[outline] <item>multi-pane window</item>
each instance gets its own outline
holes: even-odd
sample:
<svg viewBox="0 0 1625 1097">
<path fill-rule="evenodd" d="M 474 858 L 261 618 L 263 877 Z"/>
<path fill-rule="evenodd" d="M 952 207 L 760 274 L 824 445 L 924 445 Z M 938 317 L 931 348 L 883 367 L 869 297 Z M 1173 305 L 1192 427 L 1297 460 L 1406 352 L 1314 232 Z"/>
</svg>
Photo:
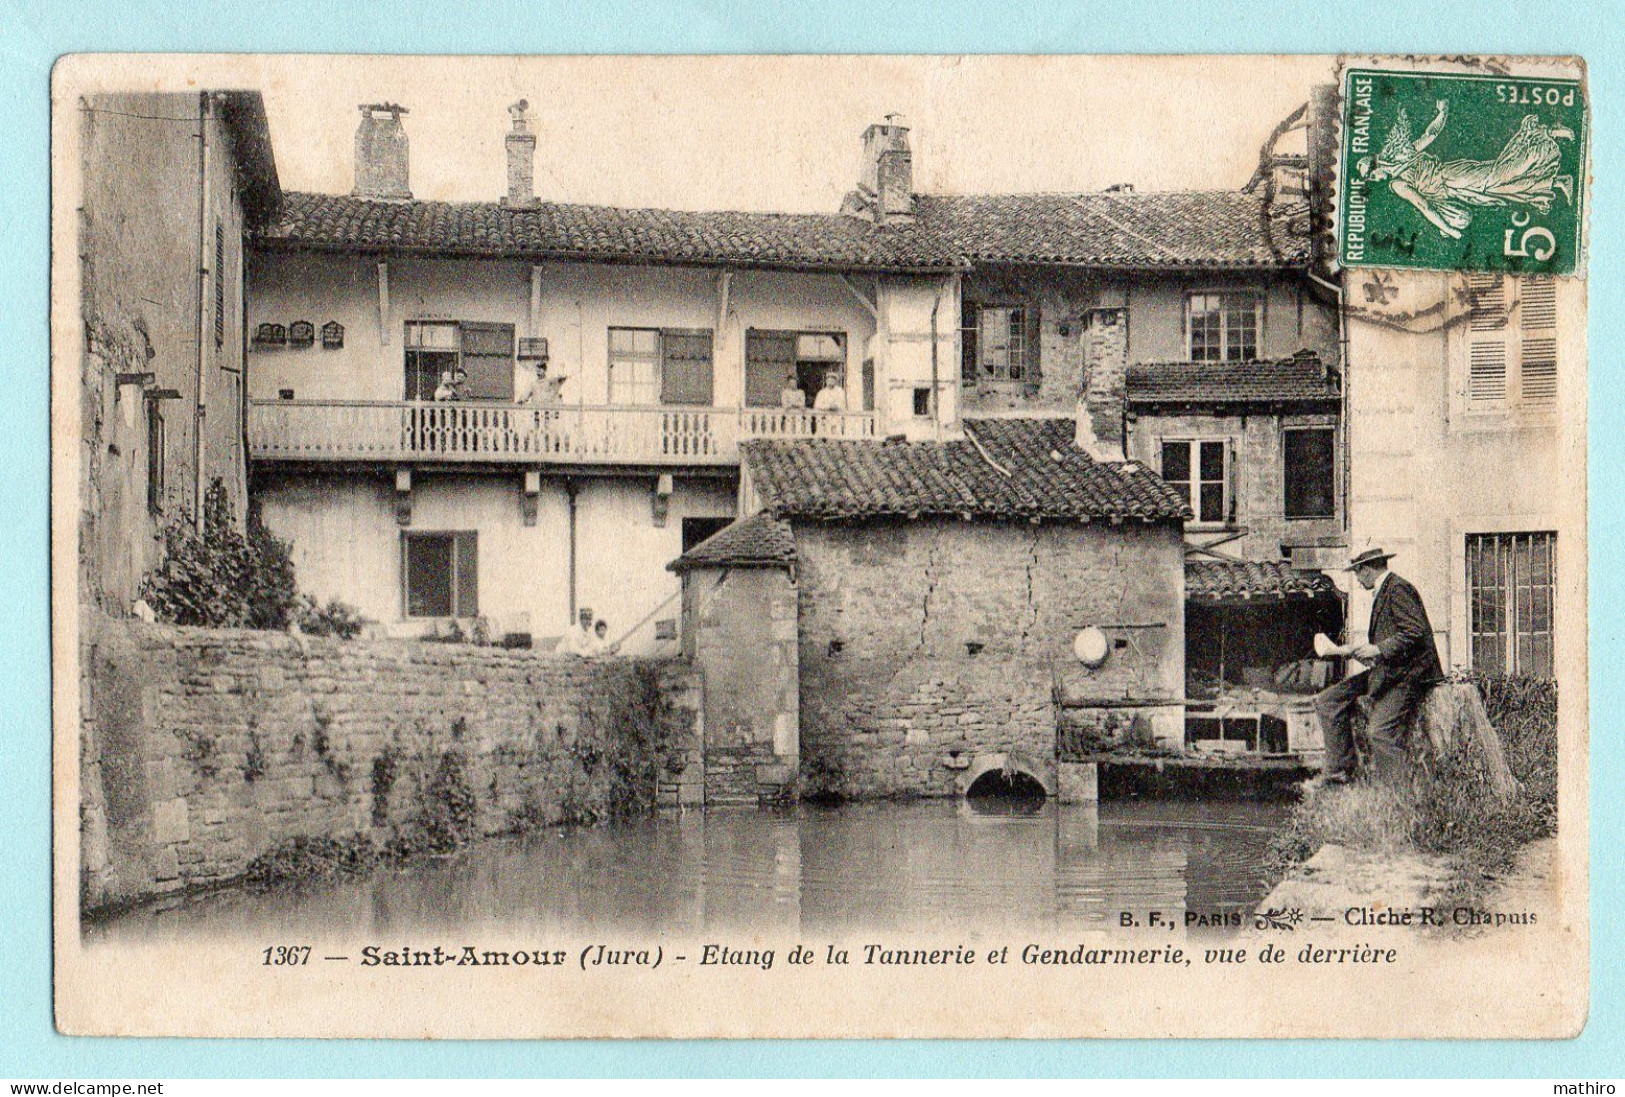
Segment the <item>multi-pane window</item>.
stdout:
<svg viewBox="0 0 1625 1097">
<path fill-rule="evenodd" d="M 461 343 L 459 327 L 455 322 L 408 322 L 405 327 L 405 399 L 409 401 L 432 400 L 443 375 L 456 373 L 460 367 Z"/>
<path fill-rule="evenodd" d="M 1518 277 L 1491 273 L 1470 274 L 1467 278 L 1471 299 L 1468 321 L 1466 396 L 1472 409 L 1536 408 L 1554 406 L 1557 395 L 1556 318 L 1555 282 L 1548 276 Z"/>
<path fill-rule="evenodd" d="M 1024 306 L 977 306 L 974 311 L 974 326 L 966 347 L 975 366 L 971 380 L 1022 381 L 1028 378 L 1030 351 L 1028 328 L 1028 311 Z"/>
<path fill-rule="evenodd" d="M 1284 516 L 1289 519 L 1330 518 L 1335 516 L 1335 436 L 1333 428 L 1290 428 L 1283 432 L 1284 466 Z"/>
<path fill-rule="evenodd" d="M 1257 359 L 1262 321 L 1262 299 L 1258 294 L 1247 292 L 1203 292 L 1190 294 L 1187 301 L 1187 322 L 1189 361 L 1253 361 Z"/>
<path fill-rule="evenodd" d="M 709 406 L 713 399 L 712 334 L 709 330 L 689 330 L 617 327 L 609 329 L 609 402 L 614 405 L 647 406 L 662 404 Z"/>
<path fill-rule="evenodd" d="M 408 532 L 402 534 L 402 570 L 404 611 L 407 618 L 473 617 L 478 615 L 477 578 L 477 534 L 472 531 L 450 532 Z"/>
<path fill-rule="evenodd" d="M 962 347 L 961 378 L 966 385 L 980 382 L 1017 381 L 1031 384 L 1037 380 L 1039 347 L 1038 309 L 1035 303 L 1013 304 L 982 304 L 967 302 L 964 307 L 960 334 Z"/>
<path fill-rule="evenodd" d="M 1164 440 L 1161 449 L 1161 468 L 1163 479 L 1185 496 L 1198 523 L 1223 523 L 1230 520 L 1231 493 L 1229 485 L 1230 458 L 1228 441 L 1223 440 Z"/>
<path fill-rule="evenodd" d="M 1466 561 L 1473 668 L 1489 674 L 1552 677 L 1555 585 L 1555 532 L 1471 534 L 1466 538 Z"/>
</svg>

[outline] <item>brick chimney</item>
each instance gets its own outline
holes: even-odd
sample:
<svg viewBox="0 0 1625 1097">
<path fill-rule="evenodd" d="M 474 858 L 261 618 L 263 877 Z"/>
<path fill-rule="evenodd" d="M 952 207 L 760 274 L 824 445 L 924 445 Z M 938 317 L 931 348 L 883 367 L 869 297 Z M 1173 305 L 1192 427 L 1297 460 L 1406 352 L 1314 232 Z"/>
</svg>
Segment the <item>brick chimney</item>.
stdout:
<svg viewBox="0 0 1625 1097">
<path fill-rule="evenodd" d="M 888 114 L 884 122 L 870 125 L 863 134 L 862 176 L 857 189 L 843 204 L 843 212 L 866 217 L 880 225 L 912 220 L 913 204 L 912 157 L 908 137 L 909 131 L 898 114 Z"/>
<path fill-rule="evenodd" d="M 399 104 L 382 103 L 360 105 L 361 119 L 355 136 L 354 196 L 393 199 L 410 199 L 408 142 L 400 117 L 408 110 Z"/>
<path fill-rule="evenodd" d="M 1127 310 L 1121 306 L 1089 309 L 1083 343 L 1085 374 L 1076 411 L 1075 444 L 1099 462 L 1121 462 L 1125 460 Z"/>
<path fill-rule="evenodd" d="M 507 107 L 512 120 L 511 131 L 505 136 L 507 192 L 501 204 L 513 208 L 533 206 L 538 203 L 534 191 L 534 157 L 537 137 L 530 129 L 526 114 L 529 101 L 522 99 Z"/>
</svg>

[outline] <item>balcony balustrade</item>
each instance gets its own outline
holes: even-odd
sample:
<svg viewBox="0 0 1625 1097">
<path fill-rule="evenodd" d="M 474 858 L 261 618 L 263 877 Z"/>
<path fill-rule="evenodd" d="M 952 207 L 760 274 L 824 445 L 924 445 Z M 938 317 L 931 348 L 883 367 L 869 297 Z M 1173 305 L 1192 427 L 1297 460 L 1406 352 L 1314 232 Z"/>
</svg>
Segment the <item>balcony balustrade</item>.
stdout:
<svg viewBox="0 0 1625 1097">
<path fill-rule="evenodd" d="M 877 435 L 876 415 L 869 412 L 819 412 L 801 409 L 653 406 L 543 406 L 471 402 L 393 402 L 258 400 L 251 402 L 248 428 L 250 455 L 255 459 L 272 461 L 628 465 L 730 465 L 739 462 L 739 441 L 755 438 L 811 438 L 874 439 Z"/>
</svg>

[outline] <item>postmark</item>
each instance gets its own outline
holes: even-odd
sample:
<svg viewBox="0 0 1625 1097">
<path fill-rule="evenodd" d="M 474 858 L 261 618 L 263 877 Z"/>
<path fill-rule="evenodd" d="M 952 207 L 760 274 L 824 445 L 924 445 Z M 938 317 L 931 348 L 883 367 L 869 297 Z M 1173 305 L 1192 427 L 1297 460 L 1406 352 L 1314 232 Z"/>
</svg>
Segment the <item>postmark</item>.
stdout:
<svg viewBox="0 0 1625 1097">
<path fill-rule="evenodd" d="M 1337 251 L 1342 266 L 1571 274 L 1582 264 L 1588 111 L 1584 82 L 1567 77 L 1404 71 L 1350 67 L 1343 72 Z"/>
</svg>

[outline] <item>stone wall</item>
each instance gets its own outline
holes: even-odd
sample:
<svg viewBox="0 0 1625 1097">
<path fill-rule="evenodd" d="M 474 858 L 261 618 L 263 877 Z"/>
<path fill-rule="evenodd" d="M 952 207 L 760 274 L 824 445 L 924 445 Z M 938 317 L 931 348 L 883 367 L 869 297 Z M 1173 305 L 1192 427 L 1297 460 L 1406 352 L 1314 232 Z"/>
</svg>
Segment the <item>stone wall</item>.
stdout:
<svg viewBox="0 0 1625 1097">
<path fill-rule="evenodd" d="M 538 825 L 592 819 L 672 801 L 697 745 L 700 688 L 685 663 L 579 659 L 461 645 L 391 641 L 369 642 L 296 638 L 278 633 L 146 625 L 95 616 L 84 632 L 80 883 L 86 909 L 233 879 L 257 856 L 294 837 L 366 836 L 380 845 L 411 831 L 433 776 L 454 755 L 474 798 L 473 837 Z"/>
<path fill-rule="evenodd" d="M 801 759 L 805 795 L 955 795 L 979 761 L 1003 754 L 1054 789 L 1056 729 L 1064 714 L 1120 728 L 1143 726 L 1151 738 L 1182 740 L 1184 554 L 1177 524 L 915 522 L 838 525 L 797 522 L 800 637 Z M 1071 647 L 1078 628 L 1102 626 L 1113 644 L 1106 663 L 1093 672 L 1077 661 Z"/>
<path fill-rule="evenodd" d="M 1227 415 L 1166 413 L 1146 409 L 1137 413 L 1130 429 L 1129 455 L 1157 471 L 1161 466 L 1162 439 L 1198 439 L 1229 440 L 1236 466 L 1231 481 L 1235 499 L 1233 529 L 1246 532 L 1239 540 L 1225 543 L 1224 551 L 1249 560 L 1270 561 L 1291 559 L 1297 567 L 1339 566 L 1347 558 L 1341 510 L 1341 469 L 1333 493 L 1338 513 L 1329 518 L 1289 519 L 1285 518 L 1285 486 L 1284 429 L 1312 427 L 1338 429 L 1337 413 L 1282 414 L 1266 413 Z M 1193 541 L 1212 539 L 1201 526 L 1192 524 Z M 1341 453 L 1340 438 L 1334 444 L 1334 452 Z"/>
<path fill-rule="evenodd" d="M 684 640 L 705 683 L 704 799 L 706 803 L 751 803 L 780 799 L 795 774 L 798 761 L 799 687 L 797 629 L 797 589 L 787 568 L 695 568 L 684 576 Z"/>
</svg>

